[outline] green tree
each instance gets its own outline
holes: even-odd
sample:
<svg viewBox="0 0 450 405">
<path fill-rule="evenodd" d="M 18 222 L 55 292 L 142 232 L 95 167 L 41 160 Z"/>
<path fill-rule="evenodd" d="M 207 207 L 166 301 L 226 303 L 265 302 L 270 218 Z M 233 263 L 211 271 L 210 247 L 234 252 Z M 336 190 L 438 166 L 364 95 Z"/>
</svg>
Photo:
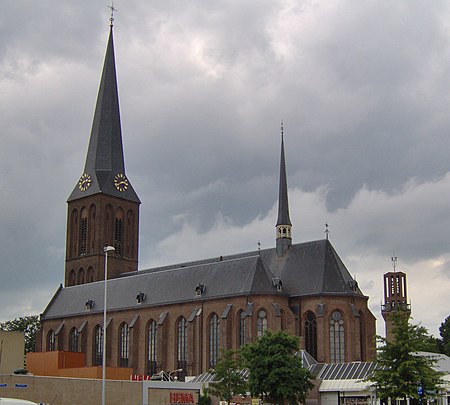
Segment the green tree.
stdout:
<svg viewBox="0 0 450 405">
<path fill-rule="evenodd" d="M 210 385 L 209 392 L 214 395 L 225 401 L 229 404 L 232 398 L 236 395 L 245 395 L 247 391 L 247 386 L 246 381 L 242 378 L 241 363 L 238 356 L 238 352 L 233 350 L 223 350 L 220 359 L 217 363 L 213 371 L 215 375 L 216 382 Z"/>
<path fill-rule="evenodd" d="M 438 339 L 439 351 L 444 354 L 450 356 L 450 317 L 449 315 L 441 325 L 439 329 L 441 339 Z"/>
<path fill-rule="evenodd" d="M 244 366 L 248 368 L 249 372 L 248 382 L 250 391 L 252 395 L 256 395 L 274 404 L 297 404 L 300 402 L 305 402 L 307 393 L 313 386 L 310 380 L 311 376 L 308 370 L 302 366 L 301 358 L 294 355 L 299 348 L 299 341 L 298 337 L 289 335 L 284 331 L 280 331 L 273 333 L 268 331 L 254 342 L 244 345 L 241 349 L 241 354 Z"/>
<path fill-rule="evenodd" d="M 207 387 L 203 386 L 202 388 L 202 392 L 200 394 L 199 398 L 198 405 L 210 405 L 213 403 L 209 394 L 209 390 Z"/>
<path fill-rule="evenodd" d="M 368 379 L 376 387 L 378 396 L 383 400 L 399 398 L 412 398 L 419 399 L 418 387 L 421 386 L 424 392 L 432 392 L 438 389 L 438 386 L 441 381 L 441 373 L 436 371 L 431 367 L 437 362 L 432 356 L 428 357 L 417 353 L 427 346 L 428 334 L 426 328 L 416 325 L 410 324 L 407 318 L 396 314 L 393 319 L 393 323 L 394 327 L 393 332 L 394 337 L 393 341 L 388 341 L 384 338 L 378 337 L 379 342 L 382 344 L 377 354 L 377 367 L 373 374 Z"/>
<path fill-rule="evenodd" d="M 35 352 L 35 343 L 36 335 L 39 330 L 40 326 L 40 321 L 38 315 L 34 315 L 30 316 L 26 316 L 17 318 L 13 320 L 7 321 L 0 323 L 0 330 L 9 331 L 13 331 L 24 332 L 25 338 L 25 353 L 31 352 Z"/>
</svg>

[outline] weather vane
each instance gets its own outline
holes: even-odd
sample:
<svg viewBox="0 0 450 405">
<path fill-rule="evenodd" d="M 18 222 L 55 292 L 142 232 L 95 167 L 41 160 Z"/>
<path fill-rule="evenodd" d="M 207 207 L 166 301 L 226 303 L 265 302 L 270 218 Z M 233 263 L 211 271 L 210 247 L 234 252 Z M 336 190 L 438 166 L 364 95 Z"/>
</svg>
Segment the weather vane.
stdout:
<svg viewBox="0 0 450 405">
<path fill-rule="evenodd" d="M 281 122 L 281 134 L 283 137 L 284 133 L 284 124 L 282 120 Z"/>
<path fill-rule="evenodd" d="M 118 10 L 114 7 L 114 0 L 112 0 L 111 3 L 111 5 L 106 7 L 110 8 L 111 12 L 110 19 L 110 24 L 111 28 L 113 26 L 114 18 L 114 12 Z"/>
<path fill-rule="evenodd" d="M 396 257 L 394 252 L 392 257 L 391 258 L 391 262 L 395 273 L 396 270 L 397 260 L 397 255 Z"/>
<path fill-rule="evenodd" d="M 258 247 L 258 254 L 260 254 L 261 248 L 261 243 L 259 239 L 257 243 Z"/>
<path fill-rule="evenodd" d="M 325 226 L 325 230 L 324 232 L 326 236 L 326 240 L 330 239 L 329 238 L 329 232 L 330 232 L 328 228 L 328 223 L 326 223 Z"/>
</svg>

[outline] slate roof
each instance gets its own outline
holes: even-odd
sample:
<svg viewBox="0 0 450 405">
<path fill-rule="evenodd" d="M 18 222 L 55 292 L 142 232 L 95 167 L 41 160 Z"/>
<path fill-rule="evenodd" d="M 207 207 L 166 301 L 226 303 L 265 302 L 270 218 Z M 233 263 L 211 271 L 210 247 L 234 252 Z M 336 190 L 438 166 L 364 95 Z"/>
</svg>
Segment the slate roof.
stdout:
<svg viewBox="0 0 450 405">
<path fill-rule="evenodd" d="M 120 115 L 113 38 L 113 31 L 111 26 L 105 57 L 93 122 L 84 171 L 91 176 L 92 183 L 86 191 L 81 191 L 77 183 L 68 199 L 70 201 L 99 193 L 103 193 L 135 202 L 141 202 L 130 183 L 127 189 L 121 192 L 114 187 L 114 177 L 118 174 L 125 174 L 125 168 L 121 129 Z"/>
<path fill-rule="evenodd" d="M 293 244 L 284 257 L 278 258 L 275 248 L 229 256 L 167 266 L 124 274 L 120 277 L 108 281 L 108 311 L 137 308 L 141 306 L 154 306 L 196 301 L 195 290 L 200 283 L 206 287 L 200 299 L 214 299 L 246 295 L 269 294 L 287 296 L 325 295 L 330 294 L 363 296 L 359 288 L 354 286 L 354 281 L 328 240 Z M 92 311 L 103 311 L 103 281 L 74 286 L 60 288 L 43 313 L 43 319 L 47 319 L 86 314 L 85 302 L 92 300 L 96 303 Z M 139 292 L 146 293 L 146 300 L 138 305 L 135 298 Z M 282 280 L 282 290 L 278 291 L 274 286 L 273 280 L 278 277 Z"/>
</svg>

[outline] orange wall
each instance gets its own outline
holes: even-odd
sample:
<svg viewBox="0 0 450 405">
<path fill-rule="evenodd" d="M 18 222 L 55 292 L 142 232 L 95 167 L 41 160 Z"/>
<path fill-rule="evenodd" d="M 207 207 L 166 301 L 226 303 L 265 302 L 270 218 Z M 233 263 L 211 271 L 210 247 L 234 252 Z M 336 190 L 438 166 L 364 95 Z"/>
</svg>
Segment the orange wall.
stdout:
<svg viewBox="0 0 450 405">
<path fill-rule="evenodd" d="M 54 376 L 63 377 L 86 378 L 102 378 L 102 367 L 85 367 L 85 353 L 54 351 L 27 353 L 27 370 L 34 375 L 41 376 Z M 106 367 L 106 378 L 117 380 L 129 380 L 133 370 L 132 368 L 122 368 Z"/>
</svg>

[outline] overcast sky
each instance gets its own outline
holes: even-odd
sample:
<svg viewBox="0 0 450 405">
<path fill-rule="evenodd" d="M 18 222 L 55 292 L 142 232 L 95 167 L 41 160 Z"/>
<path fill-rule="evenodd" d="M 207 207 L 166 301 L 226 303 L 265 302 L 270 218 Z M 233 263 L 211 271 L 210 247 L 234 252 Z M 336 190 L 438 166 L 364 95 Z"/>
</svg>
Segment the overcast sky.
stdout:
<svg viewBox="0 0 450 405">
<path fill-rule="evenodd" d="M 294 243 L 324 238 L 325 222 L 329 222 L 330 240 L 370 301 L 370 308 L 378 320 L 378 333 L 385 334 L 380 309 L 383 293 L 383 274 L 392 270 L 391 255 L 398 256 L 398 269 L 407 273 L 413 320 L 425 326 L 437 337 L 440 324 L 450 313 L 450 3 L 446 0 L 330 0 L 326 1 L 272 0 L 187 1 L 165 0 L 116 0 L 114 37 L 127 176 L 142 201 L 140 228 L 140 268 L 255 250 L 259 239 L 264 249 L 275 245 L 280 137 L 280 121 L 284 122 L 289 194 Z M 66 201 L 83 170 L 109 28 L 108 1 L 16 0 L 2 3 L 0 18 L 0 275 L 0 321 L 42 312 L 64 277 L 66 222 Z"/>
</svg>

